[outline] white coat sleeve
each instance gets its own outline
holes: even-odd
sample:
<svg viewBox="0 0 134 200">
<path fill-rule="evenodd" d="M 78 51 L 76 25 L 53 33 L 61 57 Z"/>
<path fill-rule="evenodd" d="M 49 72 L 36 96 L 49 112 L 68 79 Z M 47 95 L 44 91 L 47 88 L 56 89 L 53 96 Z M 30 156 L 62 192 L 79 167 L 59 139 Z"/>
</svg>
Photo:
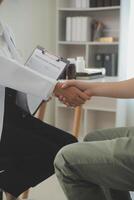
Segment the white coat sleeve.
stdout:
<svg viewBox="0 0 134 200">
<path fill-rule="evenodd" d="M 56 80 L 52 79 L 41 74 L 27 67 L 12 59 L 4 57 L 5 56 L 0 56 L 0 85 L 2 85 L 6 87 L 9 87 L 14 89 L 25 93 L 30 94 L 41 97 L 42 99 L 47 100 L 51 95 L 54 89 L 57 82 Z"/>
</svg>

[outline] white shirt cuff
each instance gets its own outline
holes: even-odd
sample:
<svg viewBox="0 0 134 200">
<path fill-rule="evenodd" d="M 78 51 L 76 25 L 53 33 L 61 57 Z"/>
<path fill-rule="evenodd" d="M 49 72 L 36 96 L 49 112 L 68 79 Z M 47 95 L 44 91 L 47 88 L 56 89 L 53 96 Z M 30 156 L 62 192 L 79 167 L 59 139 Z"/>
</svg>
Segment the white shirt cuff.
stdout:
<svg viewBox="0 0 134 200">
<path fill-rule="evenodd" d="M 45 94 L 44 99 L 46 101 L 50 99 L 48 98 L 51 98 L 53 94 L 54 89 L 57 83 L 56 79 L 55 81 L 54 79 L 53 82 L 48 82 L 46 86 Z"/>
</svg>

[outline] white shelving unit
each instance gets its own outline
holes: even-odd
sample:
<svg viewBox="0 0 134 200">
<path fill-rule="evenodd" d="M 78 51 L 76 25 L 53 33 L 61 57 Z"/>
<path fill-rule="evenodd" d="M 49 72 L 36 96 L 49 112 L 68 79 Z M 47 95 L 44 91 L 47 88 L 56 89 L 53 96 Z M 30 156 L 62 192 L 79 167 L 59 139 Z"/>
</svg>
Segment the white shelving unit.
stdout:
<svg viewBox="0 0 134 200">
<path fill-rule="evenodd" d="M 89 8 L 70 8 L 72 7 L 68 8 L 69 7 L 66 8 L 62 7 L 64 8 L 60 7 L 59 6 L 58 10 L 63 11 L 81 11 L 79 12 L 86 11 L 93 11 L 91 12 L 96 11 L 94 12 L 99 11 L 113 10 L 117 10 L 115 9 L 119 10 L 120 8 L 120 6 L 111 6 L 107 7 L 103 7 Z"/>
<path fill-rule="evenodd" d="M 113 42 L 109 43 L 103 42 L 104 43 L 91 41 L 81 42 L 82 41 L 77 42 L 73 41 L 69 42 L 66 41 L 66 17 L 71 16 L 89 16 L 94 19 L 102 21 L 107 27 L 111 31 L 111 35 L 108 34 L 107 36 L 113 36 L 119 38 L 120 32 L 120 6 L 105 7 L 89 8 L 75 8 L 72 0 L 57 0 L 56 16 L 57 20 L 56 43 L 56 48 L 57 54 L 66 58 L 70 57 L 74 57 L 83 56 L 86 61 L 86 67 L 89 68 L 94 66 L 94 57 L 95 53 L 118 53 L 119 49 L 119 42 Z M 116 116 L 117 100 L 113 99 L 94 97 L 91 101 L 87 102 L 83 107 L 83 111 L 81 123 L 81 136 L 82 136 L 95 129 L 112 127 L 116 126 Z M 73 118 L 74 113 L 72 108 L 67 108 L 56 99 L 56 119 L 55 124 L 56 126 L 65 130 L 71 132 L 72 128 Z M 113 81 L 118 79 L 118 77 L 107 77 L 100 80 L 93 80 L 96 81 Z"/>
</svg>

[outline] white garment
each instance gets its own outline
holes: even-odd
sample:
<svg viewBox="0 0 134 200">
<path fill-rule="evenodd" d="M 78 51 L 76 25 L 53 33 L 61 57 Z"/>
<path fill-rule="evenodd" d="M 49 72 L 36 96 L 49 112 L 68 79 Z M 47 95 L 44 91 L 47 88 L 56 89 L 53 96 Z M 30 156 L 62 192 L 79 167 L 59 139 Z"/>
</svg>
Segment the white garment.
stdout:
<svg viewBox="0 0 134 200">
<path fill-rule="evenodd" d="M 18 91 L 16 95 L 16 104 L 26 111 L 32 114 L 33 114 L 38 107 L 41 103 L 43 99 L 40 97 L 38 97 L 34 95 L 28 94 Z M 8 48 L 10 52 L 12 58 L 19 62 L 20 63 L 22 63 L 22 57 L 21 59 L 20 55 L 17 50 L 15 42 L 15 38 L 13 32 L 9 29 L 10 28 L 3 23 L 2 21 L 1 24 L 2 25 L 4 38 L 7 44 L 8 44 Z"/>
<path fill-rule="evenodd" d="M 13 57 L 18 57 L 19 58 L 19 55 L 16 50 L 14 38 L 6 25 L 0 22 L 0 138 L 1 136 L 3 124 L 4 107 L 5 93 L 5 87 L 9 87 L 19 91 L 39 97 L 40 97 L 45 100 L 47 100 L 53 91 L 54 88 L 57 82 L 57 81 L 54 80 L 38 73 L 23 65 L 19 59 L 15 60 Z M 10 44 L 10 48 L 9 49 L 8 39 Z M 12 41 L 12 46 L 11 44 Z"/>
</svg>

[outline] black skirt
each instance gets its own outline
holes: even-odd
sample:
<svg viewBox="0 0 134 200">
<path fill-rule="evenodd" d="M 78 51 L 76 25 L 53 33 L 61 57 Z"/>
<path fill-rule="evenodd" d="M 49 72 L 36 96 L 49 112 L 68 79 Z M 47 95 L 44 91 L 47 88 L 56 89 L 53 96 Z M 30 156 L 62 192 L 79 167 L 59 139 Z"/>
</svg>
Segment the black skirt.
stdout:
<svg viewBox="0 0 134 200">
<path fill-rule="evenodd" d="M 68 133 L 42 122 L 41 121 L 26 113 L 21 109 L 15 105 L 9 97 L 10 96 L 6 96 L 5 109 L 4 123 L 2 135 L 2 139 L 0 143 L 0 171 L 4 170 L 0 175 L 0 188 L 7 192 L 8 192 L 17 197 L 23 192 L 29 188 L 35 186 L 43 181 L 53 174 L 54 174 L 54 169 L 53 162 L 56 155 L 59 150 L 64 146 L 71 143 L 77 142 L 77 139 Z"/>
</svg>

